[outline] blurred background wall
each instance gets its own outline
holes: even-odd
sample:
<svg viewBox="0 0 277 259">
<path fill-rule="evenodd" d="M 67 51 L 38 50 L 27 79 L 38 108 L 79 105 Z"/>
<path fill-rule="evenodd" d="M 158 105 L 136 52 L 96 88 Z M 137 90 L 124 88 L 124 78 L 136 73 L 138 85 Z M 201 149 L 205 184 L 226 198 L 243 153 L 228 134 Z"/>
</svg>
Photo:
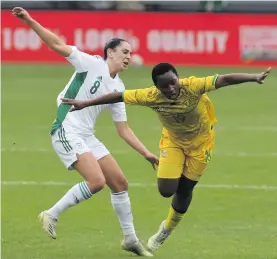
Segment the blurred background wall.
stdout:
<svg viewBox="0 0 277 259">
<path fill-rule="evenodd" d="M 277 65 L 277 1 L 141 1 L 8 1 L 2 1 L 2 62 L 65 62 L 62 58 L 51 52 L 40 41 L 34 33 L 19 21 L 10 15 L 10 10 L 15 6 L 21 6 L 29 10 L 32 16 L 45 26 L 49 28 L 62 37 L 68 44 L 73 45 L 86 52 L 91 53 L 102 54 L 104 43 L 113 37 L 123 37 L 131 43 L 134 51 L 145 64 L 152 64 L 157 62 L 166 61 L 184 65 Z"/>
<path fill-rule="evenodd" d="M 135 1 L 64 1 L 7 1 L 5 0 L 1 2 L 2 9 L 10 9 L 16 6 L 21 6 L 28 9 L 49 10 L 70 10 L 111 11 L 121 11 L 125 10 L 134 11 L 152 11 L 175 12 L 205 12 L 210 11 L 214 12 L 235 13 L 268 13 L 277 14 L 277 1 L 200 1 Z"/>
</svg>

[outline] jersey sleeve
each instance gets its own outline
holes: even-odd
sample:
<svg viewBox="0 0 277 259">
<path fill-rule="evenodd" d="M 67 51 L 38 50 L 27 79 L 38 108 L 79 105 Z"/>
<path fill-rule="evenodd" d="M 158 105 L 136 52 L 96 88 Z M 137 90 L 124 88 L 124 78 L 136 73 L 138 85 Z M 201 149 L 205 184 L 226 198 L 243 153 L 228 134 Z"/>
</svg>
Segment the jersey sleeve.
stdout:
<svg viewBox="0 0 277 259">
<path fill-rule="evenodd" d="M 215 83 L 218 76 L 219 75 L 215 75 L 213 76 L 209 76 L 200 78 L 194 77 L 192 77 L 188 78 L 188 86 L 189 90 L 198 95 L 204 94 L 204 93 L 212 91 L 216 89 L 215 87 Z"/>
<path fill-rule="evenodd" d="M 75 46 L 71 46 L 72 50 L 72 52 L 70 56 L 65 58 L 73 65 L 73 66 L 78 73 L 84 72 L 88 71 L 88 67 L 94 66 L 97 67 L 102 59 L 102 57 L 95 55 L 90 55 L 77 49 L 77 47 Z"/>
<path fill-rule="evenodd" d="M 118 103 L 110 104 L 109 107 L 110 113 L 114 122 L 123 122 L 127 121 L 126 109 L 125 104 L 124 102 L 120 102 Z M 125 86 L 124 84 L 118 76 L 118 78 L 117 91 L 122 92 L 125 90 Z"/>
<path fill-rule="evenodd" d="M 144 89 L 126 90 L 123 93 L 123 97 L 124 103 L 129 104 L 145 105 L 146 106 L 151 102 L 152 90 L 151 88 L 146 88 Z"/>
<path fill-rule="evenodd" d="M 109 108 L 110 112 L 111 115 L 114 122 L 123 122 L 127 121 L 127 117 L 126 112 L 125 103 L 121 103 L 123 102 L 119 103 L 110 104 Z"/>
</svg>

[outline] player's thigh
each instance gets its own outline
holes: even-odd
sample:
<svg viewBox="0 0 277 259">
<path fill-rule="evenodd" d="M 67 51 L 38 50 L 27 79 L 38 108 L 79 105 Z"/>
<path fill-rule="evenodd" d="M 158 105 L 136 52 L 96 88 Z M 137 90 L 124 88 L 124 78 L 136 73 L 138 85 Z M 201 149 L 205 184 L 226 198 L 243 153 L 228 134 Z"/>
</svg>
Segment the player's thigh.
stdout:
<svg viewBox="0 0 277 259">
<path fill-rule="evenodd" d="M 179 182 L 179 178 L 181 177 L 184 167 L 185 157 L 183 150 L 170 141 L 170 139 L 166 137 L 166 138 L 162 137 L 160 144 L 160 154 L 158 170 L 157 174 L 158 180 L 158 187 L 161 195 L 165 197 L 169 197 L 173 195 L 176 191 L 178 187 Z"/>
<path fill-rule="evenodd" d="M 98 162 L 91 152 L 87 152 L 79 155 L 77 153 L 77 161 L 74 162 L 72 166 L 84 177 L 90 190 L 95 190 L 95 191 L 103 189 L 105 185 L 106 181 L 100 166 Z"/>
<path fill-rule="evenodd" d="M 212 138 L 208 140 L 196 150 L 191 151 L 189 155 L 187 156 L 186 157 L 185 165 L 183 175 L 189 179 L 195 181 L 199 181 L 212 157 L 212 152 L 214 145 L 214 138 Z"/>
<path fill-rule="evenodd" d="M 173 148 L 162 149 L 159 160 L 159 164 L 157 173 L 157 177 L 163 179 L 174 179 L 179 178 L 182 174 L 184 166 L 185 159 L 185 155 L 181 149 Z"/>
<path fill-rule="evenodd" d="M 118 192 L 123 191 L 127 189 L 127 180 L 116 161 L 102 142 L 97 139 L 96 136 L 91 136 L 86 139 L 91 152 L 98 161 L 98 162 L 105 177 L 106 181 L 106 183 L 113 192 Z"/>
<path fill-rule="evenodd" d="M 97 186 L 102 188 L 105 184 L 105 179 L 102 172 L 100 167 L 96 159 L 92 154 L 84 139 L 72 134 L 67 134 L 63 128 L 58 128 L 52 136 L 52 144 L 55 151 L 68 170 L 76 169 L 87 182 L 88 186 L 92 188 Z"/>
<path fill-rule="evenodd" d="M 114 158 L 111 155 L 107 155 L 98 160 L 98 162 L 106 179 L 106 183 L 113 192 L 120 192 L 124 191 L 128 189 L 128 185 L 127 180 L 119 166 Z"/>
</svg>

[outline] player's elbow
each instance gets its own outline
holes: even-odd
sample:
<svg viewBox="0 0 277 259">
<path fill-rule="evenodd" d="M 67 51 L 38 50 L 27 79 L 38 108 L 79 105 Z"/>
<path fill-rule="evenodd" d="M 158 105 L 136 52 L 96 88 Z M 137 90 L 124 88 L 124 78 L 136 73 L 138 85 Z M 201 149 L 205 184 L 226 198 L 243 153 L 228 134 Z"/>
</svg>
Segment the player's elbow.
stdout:
<svg viewBox="0 0 277 259">
<path fill-rule="evenodd" d="M 229 83 L 228 76 L 226 75 L 219 75 L 216 80 L 215 85 L 216 88 L 218 88 L 230 85 L 230 81 Z"/>
<path fill-rule="evenodd" d="M 61 40 L 57 39 L 59 40 L 56 39 L 56 40 L 48 42 L 47 46 L 52 50 L 56 51 L 60 49 L 64 44 Z"/>
<path fill-rule="evenodd" d="M 56 41 L 48 45 L 48 47 L 52 50 L 65 57 L 69 57 L 72 52 L 72 49 L 63 42 L 64 41 L 58 40 L 60 41 Z"/>
</svg>

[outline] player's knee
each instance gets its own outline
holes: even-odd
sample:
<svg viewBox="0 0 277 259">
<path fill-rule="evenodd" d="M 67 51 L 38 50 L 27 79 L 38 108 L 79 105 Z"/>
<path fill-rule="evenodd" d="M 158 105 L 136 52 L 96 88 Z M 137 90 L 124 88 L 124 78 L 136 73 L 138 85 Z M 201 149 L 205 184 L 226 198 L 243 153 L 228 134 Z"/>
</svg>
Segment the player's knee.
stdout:
<svg viewBox="0 0 277 259">
<path fill-rule="evenodd" d="M 172 197 L 175 193 L 178 187 L 179 179 L 168 179 L 158 178 L 158 189 L 161 195 L 162 196 L 166 198 Z"/>
<path fill-rule="evenodd" d="M 100 178 L 102 179 L 99 179 L 97 186 L 98 186 L 99 190 L 101 190 L 105 187 L 106 183 L 106 181 L 104 177 Z"/>
<path fill-rule="evenodd" d="M 99 177 L 96 179 L 88 180 L 87 183 L 87 185 L 91 192 L 94 193 L 101 191 L 105 186 L 106 182 L 104 177 Z"/>
<path fill-rule="evenodd" d="M 165 198 L 169 198 L 173 196 L 175 194 L 171 192 L 162 192 L 160 191 L 161 196 L 163 196 Z"/>
<path fill-rule="evenodd" d="M 112 186 L 110 186 L 113 192 L 120 192 L 128 190 L 128 182 L 125 176 L 123 175 L 121 176 L 116 178 Z"/>
<path fill-rule="evenodd" d="M 162 197 L 168 198 L 173 196 L 175 192 L 175 191 L 168 190 L 161 188 L 159 188 L 159 191 Z"/>
<path fill-rule="evenodd" d="M 106 181 L 104 177 L 100 177 L 97 181 L 96 185 L 99 190 L 101 190 L 105 187 L 106 183 Z"/>
</svg>

